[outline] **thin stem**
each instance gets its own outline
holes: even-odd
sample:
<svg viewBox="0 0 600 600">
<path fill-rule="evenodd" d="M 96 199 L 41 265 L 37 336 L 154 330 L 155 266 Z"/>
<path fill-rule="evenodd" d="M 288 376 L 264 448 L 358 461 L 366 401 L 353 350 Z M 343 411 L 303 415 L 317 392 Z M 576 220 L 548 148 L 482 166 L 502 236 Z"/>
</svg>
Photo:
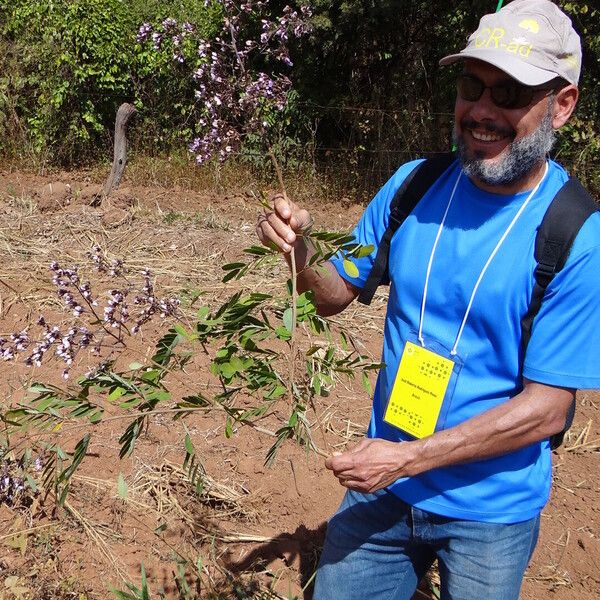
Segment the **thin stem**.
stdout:
<svg viewBox="0 0 600 600">
<path fill-rule="evenodd" d="M 229 26 L 229 30 L 231 37 L 232 47 L 239 66 L 242 74 L 245 74 L 245 67 L 244 62 L 241 57 L 239 51 L 237 47 L 236 38 L 236 34 L 235 30 L 233 26 L 230 21 Z"/>
<path fill-rule="evenodd" d="M 297 268 L 295 256 L 295 250 L 293 245 L 290 254 L 291 277 L 292 291 L 291 295 L 292 297 L 292 325 L 290 341 L 291 350 L 290 369 L 290 384 L 293 388 L 295 380 L 295 338 L 297 315 L 297 299 L 298 295 L 297 288 Z M 289 199 L 286 190 L 280 166 L 270 146 L 268 152 L 275 169 L 281 190 L 285 200 L 289 205 Z"/>
<path fill-rule="evenodd" d="M 77 291 L 79 295 L 87 305 L 90 311 L 97 320 L 99 324 L 101 329 L 108 335 L 114 338 L 119 344 L 125 345 L 121 336 L 114 333 L 105 325 L 103 320 L 100 316 L 96 311 L 92 302 L 87 298 L 84 295 L 79 288 L 79 285 L 75 284 L 74 286 Z"/>
<path fill-rule="evenodd" d="M 140 416 L 147 417 L 158 415 L 176 414 L 184 414 L 198 412 L 208 412 L 212 410 L 217 409 L 227 412 L 224 408 L 217 403 L 206 407 L 193 407 L 162 409 L 156 409 L 144 412 L 137 412 L 119 415 L 114 415 L 103 418 L 96 424 L 99 426 L 111 422 L 120 421 L 139 418 Z M 61 423 L 68 423 L 70 424 L 62 426 L 59 431 L 49 433 L 55 437 L 84 428 L 91 426 L 88 422 L 80 423 L 69 423 L 68 418 L 63 416 L 62 420 L 56 419 Z M 28 442 L 41 437 L 48 435 L 48 431 L 41 431 L 34 433 L 29 433 L 26 438 L 19 440 L 10 450 L 16 450 Z M 258 425 L 250 421 L 239 421 L 237 422 L 248 426 L 256 431 L 276 438 L 277 433 L 271 430 Z M 325 456 L 327 456 L 317 449 L 315 453 Z"/>
<path fill-rule="evenodd" d="M 292 397 L 294 397 L 295 377 L 296 341 L 297 303 L 298 292 L 297 291 L 297 267 L 293 245 L 290 254 L 290 261 L 292 288 L 292 328 L 290 342 L 290 361 L 289 365 L 290 379 L 290 384 L 292 391 Z M 285 200 L 289 202 L 280 166 L 270 146 L 268 152 L 275 169 L 281 190 Z M 321 435 L 326 448 L 327 444 L 325 433 L 322 427 L 318 411 L 311 395 L 309 401 L 317 419 L 317 426 Z M 315 452 L 319 455 L 327 457 L 329 453 L 319 450 L 311 439 L 311 444 Z"/>
</svg>

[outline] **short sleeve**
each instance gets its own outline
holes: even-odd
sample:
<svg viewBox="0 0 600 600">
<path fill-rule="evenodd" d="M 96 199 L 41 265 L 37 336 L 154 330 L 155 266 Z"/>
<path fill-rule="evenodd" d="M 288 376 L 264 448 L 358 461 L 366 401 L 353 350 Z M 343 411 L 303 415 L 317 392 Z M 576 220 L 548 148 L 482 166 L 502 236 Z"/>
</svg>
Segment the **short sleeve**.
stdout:
<svg viewBox="0 0 600 600">
<path fill-rule="evenodd" d="M 555 277 L 548 289 L 540 310 L 533 323 L 531 339 L 526 352 L 523 371 L 524 377 L 542 383 L 579 389 L 591 389 L 600 388 L 600 213 L 596 213 L 587 220 L 577 237 L 565 266 Z"/>
<path fill-rule="evenodd" d="M 364 246 L 372 245 L 374 249 L 370 254 L 361 258 L 351 258 L 358 270 L 358 276 L 353 277 L 346 272 L 343 265 L 344 257 L 338 255 L 331 260 L 340 276 L 358 288 L 362 288 L 365 284 L 374 262 L 380 241 L 389 223 L 390 207 L 394 195 L 405 179 L 423 160 L 417 160 L 406 163 L 400 167 L 372 199 L 352 233 L 355 241 Z"/>
</svg>

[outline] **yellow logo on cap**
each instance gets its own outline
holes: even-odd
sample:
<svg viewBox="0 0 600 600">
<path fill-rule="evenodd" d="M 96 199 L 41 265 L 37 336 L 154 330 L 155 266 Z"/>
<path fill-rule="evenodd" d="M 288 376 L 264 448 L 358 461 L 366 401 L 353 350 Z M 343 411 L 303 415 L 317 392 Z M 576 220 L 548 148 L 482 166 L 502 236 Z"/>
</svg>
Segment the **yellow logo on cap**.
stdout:
<svg viewBox="0 0 600 600">
<path fill-rule="evenodd" d="M 568 55 L 564 57 L 564 59 L 569 65 L 569 66 L 573 68 L 577 68 L 579 66 L 579 62 L 575 56 L 571 54 Z"/>
<path fill-rule="evenodd" d="M 523 37 L 513 38 L 510 42 L 505 41 L 506 30 L 500 27 L 491 29 L 487 27 L 477 31 L 475 35 L 475 48 L 491 48 L 500 49 L 513 54 L 521 56 L 523 58 L 528 58 L 534 46 Z"/>
<path fill-rule="evenodd" d="M 536 20 L 532 19 L 525 19 L 519 23 L 519 27 L 526 30 L 536 34 L 538 33 L 540 28 L 539 24 Z"/>
</svg>

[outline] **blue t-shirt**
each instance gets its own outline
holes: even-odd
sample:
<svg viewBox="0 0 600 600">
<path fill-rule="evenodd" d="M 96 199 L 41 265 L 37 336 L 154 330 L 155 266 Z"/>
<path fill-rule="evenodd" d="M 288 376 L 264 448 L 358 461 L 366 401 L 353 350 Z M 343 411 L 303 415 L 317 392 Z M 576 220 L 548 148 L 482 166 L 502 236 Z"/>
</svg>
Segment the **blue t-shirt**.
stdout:
<svg viewBox="0 0 600 600">
<path fill-rule="evenodd" d="M 525 358 L 521 350 L 521 319 L 528 308 L 534 284 L 534 247 L 536 230 L 554 196 L 568 177 L 563 168 L 550 160 L 546 176 L 489 265 L 476 294 L 456 352 L 462 367 L 445 396 L 437 429 L 447 429 L 510 399 L 522 390 L 523 377 L 545 384 L 575 388 L 600 388 L 600 309 L 600 213 L 591 216 L 578 234 L 565 267 L 552 281 L 533 327 Z M 519 522 L 536 516 L 548 500 L 551 482 L 551 452 L 547 440 L 495 458 L 431 470 L 415 477 L 398 479 L 389 489 L 409 504 L 434 513 L 454 518 L 503 523 Z M 512 195 L 493 194 L 477 188 L 464 173 L 460 178 L 431 266 L 423 326 L 424 340 L 448 349 L 453 347 L 471 295 L 483 267 L 529 192 Z M 375 391 L 368 437 L 399 441 L 414 439 L 382 420 L 406 341 L 418 330 L 427 267 L 440 224 L 461 169 L 457 161 L 434 184 L 392 239 L 389 259 L 390 287 L 382 359 L 386 366 L 380 372 Z M 390 203 L 397 188 L 416 165 L 416 161 L 403 165 L 372 200 L 354 231 L 355 240 L 364 245 L 374 244 L 372 255 L 355 261 L 360 273 L 355 279 L 346 274 L 339 258 L 332 260 L 340 275 L 358 287 L 363 287 L 374 260 L 378 244 L 388 224 Z"/>
</svg>

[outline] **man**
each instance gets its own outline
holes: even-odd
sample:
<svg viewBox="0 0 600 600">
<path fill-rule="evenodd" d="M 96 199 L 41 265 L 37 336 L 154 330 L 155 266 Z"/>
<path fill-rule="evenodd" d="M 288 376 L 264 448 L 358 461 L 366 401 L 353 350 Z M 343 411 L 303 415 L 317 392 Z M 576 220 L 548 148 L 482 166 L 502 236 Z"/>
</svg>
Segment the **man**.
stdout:
<svg viewBox="0 0 600 600">
<path fill-rule="evenodd" d="M 462 52 L 442 59 L 441 65 L 459 62 L 454 131 L 459 157 L 426 194 L 392 239 L 389 258 L 390 292 L 384 333 L 383 368 L 378 377 L 368 435 L 355 449 L 327 458 L 326 465 L 348 491 L 337 514 L 331 519 L 316 580 L 315 599 L 410 599 L 421 577 L 437 557 L 443 598 L 501 600 L 518 598 L 523 574 L 536 543 L 541 511 L 548 498 L 551 481 L 549 437 L 562 430 L 576 389 L 600 387 L 599 330 L 600 214 L 594 213 L 585 223 L 575 241 L 566 264 L 548 288 L 525 353 L 521 352 L 521 321 L 532 295 L 535 233 L 551 201 L 568 176 L 561 166 L 547 159 L 555 131 L 567 122 L 577 102 L 581 55 L 580 41 L 567 16 L 548 0 L 515 0 L 496 14 L 486 15 Z M 300 290 L 314 289 L 320 312 L 326 316 L 344 310 L 364 285 L 376 254 L 357 260 L 358 278 L 347 276 L 339 259 L 328 264 L 326 274 L 303 268 L 311 253 L 300 234 L 312 221 L 305 210 L 278 197 L 272 212 L 261 217 L 256 229 L 263 243 L 276 243 L 288 260 L 294 247 Z M 390 202 L 396 190 L 417 163 L 404 164 L 373 199 L 353 233 L 359 243 L 377 247 L 388 224 Z M 416 400 L 425 408 L 417 420 L 410 410 Z"/>
</svg>

